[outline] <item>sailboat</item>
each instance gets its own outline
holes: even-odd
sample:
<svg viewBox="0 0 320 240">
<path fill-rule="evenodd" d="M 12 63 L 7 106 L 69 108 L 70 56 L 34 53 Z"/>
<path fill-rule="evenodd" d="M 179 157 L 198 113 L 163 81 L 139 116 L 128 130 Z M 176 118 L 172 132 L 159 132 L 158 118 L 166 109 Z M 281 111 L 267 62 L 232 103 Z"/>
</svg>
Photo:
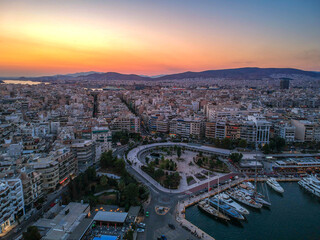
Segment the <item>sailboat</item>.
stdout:
<svg viewBox="0 0 320 240">
<path fill-rule="evenodd" d="M 226 221 L 230 220 L 230 218 L 226 216 L 226 215 L 219 211 L 219 205 L 217 209 L 209 204 L 209 197 L 203 200 L 198 203 L 198 208 L 206 213 L 211 216 L 217 218 L 215 219 L 220 219 Z M 209 189 L 210 179 L 208 182 L 208 194 L 209 192 L 210 187 Z M 218 181 L 219 183 L 219 179 L 218 177 Z"/>
<path fill-rule="evenodd" d="M 255 170 L 255 183 L 254 192 L 252 196 L 254 200 L 258 203 L 260 203 L 264 206 L 271 206 L 271 202 L 266 200 L 261 197 L 263 196 L 259 196 L 259 194 L 257 192 L 257 145 L 256 148 L 256 153 Z M 268 197 L 268 193 L 266 188 L 266 193 Z"/>
</svg>

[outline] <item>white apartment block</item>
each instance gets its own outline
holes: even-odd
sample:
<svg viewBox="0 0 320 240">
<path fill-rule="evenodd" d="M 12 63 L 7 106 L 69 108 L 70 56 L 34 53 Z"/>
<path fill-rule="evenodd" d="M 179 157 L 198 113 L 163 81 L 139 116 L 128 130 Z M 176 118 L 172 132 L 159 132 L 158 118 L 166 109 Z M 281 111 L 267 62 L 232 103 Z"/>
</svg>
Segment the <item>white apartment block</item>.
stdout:
<svg viewBox="0 0 320 240">
<path fill-rule="evenodd" d="M 96 127 L 92 128 L 92 138 L 96 143 L 100 143 L 101 147 L 101 152 L 106 152 L 110 150 L 112 150 L 112 134 L 108 127 Z"/>
<path fill-rule="evenodd" d="M 248 120 L 253 122 L 255 124 L 256 130 L 255 142 L 257 145 L 261 145 L 269 143 L 270 131 L 271 123 L 265 120 L 264 116 L 254 115 L 252 116 L 248 116 Z"/>
<path fill-rule="evenodd" d="M 294 142 L 295 140 L 295 135 L 296 127 L 292 125 L 285 124 L 285 125 L 279 127 L 279 136 L 284 139 L 285 139 L 286 142 Z"/>
<path fill-rule="evenodd" d="M 24 201 L 22 183 L 20 179 L 0 179 L 0 234 L 5 232 L 9 229 L 11 225 L 15 223 L 17 218 L 19 218 L 25 214 L 24 209 Z"/>
</svg>

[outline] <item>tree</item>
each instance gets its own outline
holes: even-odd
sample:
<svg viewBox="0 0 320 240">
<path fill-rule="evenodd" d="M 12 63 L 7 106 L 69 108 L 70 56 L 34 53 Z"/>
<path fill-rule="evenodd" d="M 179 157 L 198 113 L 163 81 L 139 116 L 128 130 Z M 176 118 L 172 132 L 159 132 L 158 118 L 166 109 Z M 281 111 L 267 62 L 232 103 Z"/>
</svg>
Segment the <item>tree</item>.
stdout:
<svg viewBox="0 0 320 240">
<path fill-rule="evenodd" d="M 178 147 L 177 150 L 177 155 L 179 159 L 181 156 L 181 147 Z"/>
<path fill-rule="evenodd" d="M 138 187 L 135 183 L 131 183 L 125 187 L 123 195 L 127 202 L 131 205 L 135 205 L 137 203 L 137 199 L 139 195 L 139 192 Z"/>
<path fill-rule="evenodd" d="M 113 159 L 112 152 L 110 149 L 110 151 L 102 153 L 101 155 L 100 162 L 100 166 L 103 168 L 112 167 L 113 165 Z"/>
<path fill-rule="evenodd" d="M 26 240 L 40 240 L 41 238 L 41 236 L 39 232 L 37 227 L 35 226 L 30 226 L 27 228 L 27 232 L 23 232 L 23 239 Z"/>
<path fill-rule="evenodd" d="M 241 153 L 231 153 L 229 156 L 229 157 L 233 162 L 237 162 L 241 161 L 241 160 L 243 156 L 243 154 Z"/>
<path fill-rule="evenodd" d="M 224 138 L 222 141 L 222 148 L 229 149 L 231 148 L 231 143 L 232 143 L 230 139 L 228 138 Z"/>
<path fill-rule="evenodd" d="M 269 154 L 271 152 L 269 144 L 264 144 L 264 146 L 262 148 L 263 153 L 265 154 Z"/>
<path fill-rule="evenodd" d="M 132 230 L 128 230 L 130 231 L 127 231 L 124 237 L 125 240 L 133 240 L 133 235 L 134 231 Z"/>
<path fill-rule="evenodd" d="M 215 163 L 213 159 L 210 159 L 209 165 L 210 169 L 214 169 L 215 165 Z"/>
<path fill-rule="evenodd" d="M 156 171 L 155 169 L 154 175 L 157 180 L 160 179 L 163 175 L 164 177 L 164 171 L 161 169 L 157 169 Z"/>
<path fill-rule="evenodd" d="M 121 172 L 125 169 L 125 163 L 123 159 L 121 158 L 122 159 L 117 159 L 114 164 L 114 165 L 116 169 L 116 171 L 120 173 Z"/>
<path fill-rule="evenodd" d="M 88 180 L 91 181 L 95 181 L 96 179 L 96 169 L 93 167 L 89 167 L 86 171 L 86 172 L 88 176 Z"/>
<path fill-rule="evenodd" d="M 102 176 L 100 179 L 100 184 L 103 186 L 107 186 L 108 182 L 108 180 L 107 176 Z"/>
<path fill-rule="evenodd" d="M 240 139 L 238 146 L 241 148 L 246 148 L 247 146 L 247 141 L 244 139 Z"/>
</svg>

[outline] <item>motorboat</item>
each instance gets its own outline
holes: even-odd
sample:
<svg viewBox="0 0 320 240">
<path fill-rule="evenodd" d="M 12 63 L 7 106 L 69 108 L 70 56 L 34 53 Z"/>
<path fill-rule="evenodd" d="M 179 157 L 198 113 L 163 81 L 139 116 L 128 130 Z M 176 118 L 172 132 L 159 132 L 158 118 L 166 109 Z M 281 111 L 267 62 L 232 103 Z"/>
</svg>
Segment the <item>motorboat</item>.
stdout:
<svg viewBox="0 0 320 240">
<path fill-rule="evenodd" d="M 241 214 L 245 215 L 249 214 L 249 211 L 236 202 L 226 194 L 224 193 L 220 193 L 218 196 L 218 198 L 222 200 L 229 205 L 234 208 Z"/>
<path fill-rule="evenodd" d="M 282 193 L 284 192 L 284 190 L 276 180 L 275 178 L 269 178 L 266 182 L 268 186 L 269 186 L 274 190 L 277 192 Z"/>
<path fill-rule="evenodd" d="M 320 197 L 320 181 L 316 176 L 312 175 L 309 176 L 304 178 L 298 182 L 298 184 L 308 191 L 312 193 L 318 197 Z"/>
</svg>

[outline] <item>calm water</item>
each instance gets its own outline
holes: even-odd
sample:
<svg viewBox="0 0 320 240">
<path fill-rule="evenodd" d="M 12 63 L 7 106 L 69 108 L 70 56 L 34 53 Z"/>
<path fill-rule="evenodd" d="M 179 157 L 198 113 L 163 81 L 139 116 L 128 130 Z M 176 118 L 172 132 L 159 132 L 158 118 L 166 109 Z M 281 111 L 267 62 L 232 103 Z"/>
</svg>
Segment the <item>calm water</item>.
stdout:
<svg viewBox="0 0 320 240">
<path fill-rule="evenodd" d="M 44 84 L 42 83 L 44 82 L 29 81 L 13 80 L 1 80 L 5 83 L 3 84 L 18 84 L 29 85 L 33 85 Z M 45 84 L 49 84 L 51 83 L 43 83 Z"/>
<path fill-rule="evenodd" d="M 264 208 L 260 210 L 255 210 L 247 207 L 250 213 L 247 217 L 247 221 L 236 224 L 229 223 L 225 224 L 215 220 L 201 212 L 195 205 L 186 210 L 186 218 L 191 222 L 218 240 L 228 239 L 229 240 L 289 240 L 320 240 L 320 200 L 302 189 L 296 182 L 292 183 L 280 183 L 285 190 L 283 196 L 275 192 L 268 187 L 269 195 L 272 205 L 270 209 Z"/>
</svg>

